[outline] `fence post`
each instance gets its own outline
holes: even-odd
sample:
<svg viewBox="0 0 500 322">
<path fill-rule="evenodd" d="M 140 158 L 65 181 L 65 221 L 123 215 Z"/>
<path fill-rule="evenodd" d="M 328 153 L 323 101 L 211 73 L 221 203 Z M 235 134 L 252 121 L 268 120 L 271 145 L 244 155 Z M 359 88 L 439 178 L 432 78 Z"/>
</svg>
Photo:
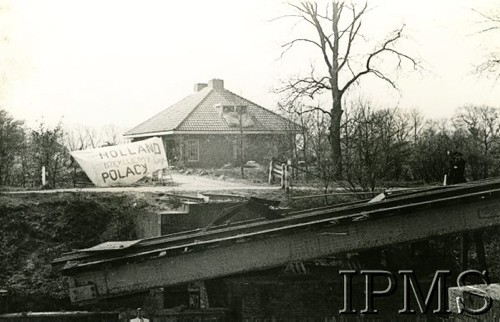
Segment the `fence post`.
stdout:
<svg viewBox="0 0 500 322">
<path fill-rule="evenodd" d="M 42 166 L 42 186 L 45 186 L 46 184 L 46 175 L 45 166 Z"/>
<path fill-rule="evenodd" d="M 290 174 L 290 178 L 295 179 L 297 175 L 297 171 L 293 163 L 293 161 L 292 159 L 288 159 L 287 162 L 289 169 Z"/>
<path fill-rule="evenodd" d="M 269 171 L 268 184 L 273 184 L 274 182 L 274 177 L 273 173 L 274 167 L 274 159 L 271 159 L 269 167 Z"/>
<path fill-rule="evenodd" d="M 285 167 L 285 188 L 286 192 L 288 192 L 290 188 L 290 181 L 293 175 L 293 169 L 291 165 L 292 164 L 292 160 L 288 159 L 290 160 L 287 160 L 287 163 Z"/>
<path fill-rule="evenodd" d="M 286 164 L 283 163 L 282 165 L 281 182 L 281 188 L 284 189 L 286 184 Z"/>
</svg>

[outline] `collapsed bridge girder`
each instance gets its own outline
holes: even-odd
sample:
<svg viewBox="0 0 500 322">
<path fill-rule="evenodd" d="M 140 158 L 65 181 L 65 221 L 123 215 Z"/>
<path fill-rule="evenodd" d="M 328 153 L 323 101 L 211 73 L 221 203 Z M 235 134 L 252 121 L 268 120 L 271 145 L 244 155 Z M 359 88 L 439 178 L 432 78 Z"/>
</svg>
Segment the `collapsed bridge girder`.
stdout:
<svg viewBox="0 0 500 322">
<path fill-rule="evenodd" d="M 148 290 L 154 288 L 213 278 L 283 265 L 293 261 L 302 261 L 341 253 L 357 251 L 378 247 L 500 225 L 500 182 L 483 183 L 414 193 L 375 203 L 340 207 L 328 207 L 294 213 L 285 218 L 268 221 L 253 222 L 249 224 L 203 232 L 197 232 L 167 236 L 135 242 L 124 248 L 97 252 L 84 251 L 66 255 L 56 261 L 58 265 L 65 264 L 63 272 L 71 277 L 70 296 L 73 302 L 84 302 Z"/>
</svg>

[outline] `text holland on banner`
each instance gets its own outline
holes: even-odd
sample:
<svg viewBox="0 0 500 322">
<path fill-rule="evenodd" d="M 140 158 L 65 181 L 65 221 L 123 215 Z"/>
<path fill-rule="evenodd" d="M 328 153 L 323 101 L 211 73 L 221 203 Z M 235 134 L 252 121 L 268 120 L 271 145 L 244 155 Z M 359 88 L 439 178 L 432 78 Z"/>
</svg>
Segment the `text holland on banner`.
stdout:
<svg viewBox="0 0 500 322">
<path fill-rule="evenodd" d="M 98 187 L 123 186 L 133 184 L 145 176 L 150 174 L 157 170 L 168 167 L 168 164 L 164 147 L 161 138 L 156 137 L 138 142 L 94 149 L 70 152 L 85 172 L 91 181 Z"/>
</svg>

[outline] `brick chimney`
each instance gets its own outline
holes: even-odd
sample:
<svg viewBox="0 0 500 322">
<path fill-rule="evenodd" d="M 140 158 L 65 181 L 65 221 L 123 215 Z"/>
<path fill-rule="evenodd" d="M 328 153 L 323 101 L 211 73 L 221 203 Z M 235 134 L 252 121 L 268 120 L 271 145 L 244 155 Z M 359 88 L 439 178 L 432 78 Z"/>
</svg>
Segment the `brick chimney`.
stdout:
<svg viewBox="0 0 500 322">
<path fill-rule="evenodd" d="M 205 83 L 197 83 L 195 84 L 194 85 L 194 92 L 197 92 L 201 90 L 206 87 L 207 87 L 207 84 Z"/>
<path fill-rule="evenodd" d="M 224 81 L 221 79 L 213 79 L 208 82 L 208 86 L 213 89 L 224 89 Z"/>
</svg>

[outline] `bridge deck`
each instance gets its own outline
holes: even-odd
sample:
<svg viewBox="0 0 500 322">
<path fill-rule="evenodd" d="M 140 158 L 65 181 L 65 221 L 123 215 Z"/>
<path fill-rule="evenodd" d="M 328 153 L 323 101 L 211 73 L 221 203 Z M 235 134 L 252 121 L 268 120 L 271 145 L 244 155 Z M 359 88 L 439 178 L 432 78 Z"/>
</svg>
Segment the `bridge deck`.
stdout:
<svg viewBox="0 0 500 322">
<path fill-rule="evenodd" d="M 93 248 L 65 254 L 53 263 L 62 268 L 63 272 L 72 277 L 71 300 L 78 302 L 142 291 L 152 288 L 172 285 L 283 265 L 292 261 L 303 261 L 334 254 L 361 250 L 393 244 L 418 240 L 448 234 L 500 225 L 500 181 L 485 181 L 458 186 L 441 187 L 420 191 L 400 194 L 379 202 L 320 208 L 290 213 L 286 217 L 273 220 L 253 221 L 227 227 L 216 227 L 206 231 L 199 230 L 126 243 L 102 245 Z"/>
</svg>

